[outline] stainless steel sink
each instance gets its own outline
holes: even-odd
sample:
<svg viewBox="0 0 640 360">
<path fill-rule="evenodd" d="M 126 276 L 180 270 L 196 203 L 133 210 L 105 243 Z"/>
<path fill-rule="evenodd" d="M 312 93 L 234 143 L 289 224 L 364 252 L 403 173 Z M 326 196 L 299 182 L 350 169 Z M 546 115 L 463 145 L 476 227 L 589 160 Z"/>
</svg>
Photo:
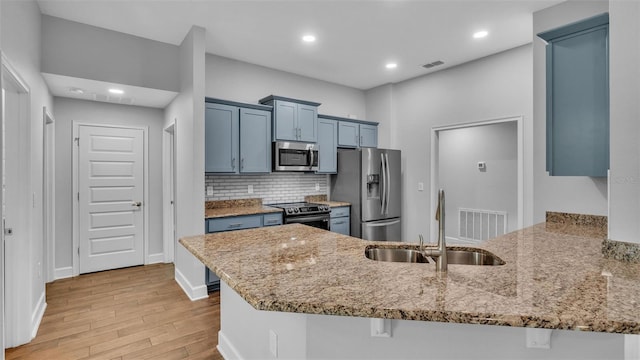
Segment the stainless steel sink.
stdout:
<svg viewBox="0 0 640 360">
<path fill-rule="evenodd" d="M 502 259 L 488 252 L 483 252 L 476 250 L 471 249 L 459 250 L 453 250 L 447 249 L 447 263 L 450 265 L 502 265 L 506 264 Z"/>
<path fill-rule="evenodd" d="M 427 263 L 430 261 L 422 253 L 416 250 L 397 248 L 381 248 L 374 247 L 365 249 L 365 255 L 368 259 L 380 261 L 395 262 L 420 263 Z"/>
<path fill-rule="evenodd" d="M 418 263 L 432 263 L 436 261 L 430 257 L 425 255 L 421 252 L 417 250 L 401 248 L 389 248 L 369 247 L 365 249 L 365 256 L 369 259 L 379 261 L 395 262 Z M 490 266 L 503 265 L 506 263 L 497 256 L 487 251 L 472 248 L 466 249 L 455 248 L 453 249 L 447 249 L 447 263 L 450 265 L 486 265 Z"/>
</svg>

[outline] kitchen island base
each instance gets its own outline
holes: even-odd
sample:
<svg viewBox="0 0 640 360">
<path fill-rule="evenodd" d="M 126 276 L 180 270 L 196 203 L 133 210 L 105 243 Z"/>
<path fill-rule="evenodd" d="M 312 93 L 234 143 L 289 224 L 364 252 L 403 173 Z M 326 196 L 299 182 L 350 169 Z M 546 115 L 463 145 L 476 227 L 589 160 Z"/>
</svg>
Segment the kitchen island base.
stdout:
<svg viewBox="0 0 640 360">
<path fill-rule="evenodd" d="M 495 359 L 630 359 L 628 349 L 625 357 L 625 339 L 636 342 L 638 335 L 631 335 L 563 330 L 552 330 L 550 349 L 527 348 L 526 339 L 527 328 L 484 325 L 402 320 L 391 320 L 391 337 L 371 337 L 371 318 L 264 311 L 256 310 L 223 281 L 221 287 L 221 326 L 218 349 L 225 359 L 342 359 L 346 358 L 379 359 L 399 358 L 464 359 L 472 358 Z"/>
</svg>

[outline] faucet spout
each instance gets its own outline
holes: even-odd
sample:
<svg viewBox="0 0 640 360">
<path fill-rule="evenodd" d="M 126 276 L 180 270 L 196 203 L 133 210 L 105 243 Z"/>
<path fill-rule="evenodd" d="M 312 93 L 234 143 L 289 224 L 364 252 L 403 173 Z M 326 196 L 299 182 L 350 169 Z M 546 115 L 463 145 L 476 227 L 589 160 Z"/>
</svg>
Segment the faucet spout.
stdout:
<svg viewBox="0 0 640 360">
<path fill-rule="evenodd" d="M 422 252 L 427 256 L 436 257 L 436 272 L 446 272 L 448 267 L 447 253 L 445 235 L 445 201 L 444 190 L 440 189 L 438 193 L 438 206 L 436 212 L 436 219 L 438 222 L 438 240 L 437 247 L 428 249 Z"/>
</svg>

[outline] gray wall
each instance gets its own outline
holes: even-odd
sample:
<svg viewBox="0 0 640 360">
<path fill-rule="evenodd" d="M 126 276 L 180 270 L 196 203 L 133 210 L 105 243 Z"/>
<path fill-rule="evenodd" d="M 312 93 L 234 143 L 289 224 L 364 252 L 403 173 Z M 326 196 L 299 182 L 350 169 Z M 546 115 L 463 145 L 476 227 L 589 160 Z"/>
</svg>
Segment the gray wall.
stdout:
<svg viewBox="0 0 640 360">
<path fill-rule="evenodd" d="M 507 228 L 509 232 L 517 229 L 517 125 L 515 121 L 497 124 L 439 131 L 439 184 L 446 192 L 446 211 L 445 232 L 447 236 L 457 238 L 459 234 L 458 223 L 459 217 L 458 208 L 466 208 L 507 212 Z M 477 164 L 480 160 L 486 163 L 486 171 L 478 171 Z"/>
<path fill-rule="evenodd" d="M 173 45 L 134 36 L 42 14 L 42 72 L 81 78 L 173 91 L 179 91 L 178 54 L 178 47 Z"/>
<path fill-rule="evenodd" d="M 365 96 L 363 91 L 356 89 L 294 74 L 210 54 L 206 54 L 206 83 L 205 96 L 248 103 L 257 103 L 259 99 L 264 98 L 270 94 L 321 103 L 318 113 L 344 117 L 350 115 L 356 115 L 358 119 L 365 119 Z"/>
<path fill-rule="evenodd" d="M 72 122 L 76 121 L 90 124 L 103 124 L 131 126 L 148 126 L 149 154 L 149 200 L 147 208 L 149 212 L 149 254 L 162 253 L 162 209 L 161 205 L 162 193 L 162 145 L 163 113 L 162 109 L 157 109 L 55 97 L 54 104 L 56 123 L 56 222 L 56 268 L 63 268 L 72 266 L 72 157 Z"/>
<path fill-rule="evenodd" d="M 365 95 L 366 101 L 366 113 L 369 121 L 374 121 L 379 123 L 378 128 L 378 147 L 383 148 L 391 148 L 392 139 L 396 137 L 396 128 L 392 124 L 396 123 L 392 120 L 394 115 L 393 108 L 393 84 L 385 84 L 372 89 L 367 90 Z"/>
<path fill-rule="evenodd" d="M 640 243 L 640 196 L 640 142 L 638 138 L 640 131 L 640 65 L 640 1 L 609 1 L 610 23 L 610 137 L 615 140 L 610 143 L 610 188 L 609 239 Z"/>
<path fill-rule="evenodd" d="M 546 118 L 545 43 L 534 35 L 540 32 L 551 29 L 601 13 L 608 11 L 608 1 L 569 1 L 534 13 L 533 18 L 533 68 L 534 80 L 533 84 L 534 122 L 533 134 L 535 155 L 534 168 L 535 200 L 534 205 L 534 222 L 540 222 L 544 220 L 545 211 L 556 211 L 600 215 L 607 215 L 607 178 L 549 176 L 546 170 Z"/>
<path fill-rule="evenodd" d="M 391 119 L 387 120 L 395 131 L 388 147 L 402 149 L 403 195 L 403 237 L 408 241 L 416 241 L 418 234 L 429 234 L 431 213 L 430 173 L 431 127 L 518 116 L 524 116 L 525 139 L 524 167 L 525 187 L 525 201 L 532 196 L 530 192 L 532 176 L 531 172 L 532 154 L 530 133 L 526 129 L 532 126 L 532 53 L 530 44 L 462 65 L 393 85 L 393 90 L 390 94 L 392 112 Z M 372 101 L 379 101 L 379 96 L 368 96 L 367 109 L 376 109 Z M 369 117 L 378 119 L 389 118 L 388 111 L 383 114 L 371 113 Z M 418 191 L 418 182 L 424 182 L 424 191 Z M 531 215 L 525 212 L 525 225 L 530 224 L 527 220 Z"/>
</svg>

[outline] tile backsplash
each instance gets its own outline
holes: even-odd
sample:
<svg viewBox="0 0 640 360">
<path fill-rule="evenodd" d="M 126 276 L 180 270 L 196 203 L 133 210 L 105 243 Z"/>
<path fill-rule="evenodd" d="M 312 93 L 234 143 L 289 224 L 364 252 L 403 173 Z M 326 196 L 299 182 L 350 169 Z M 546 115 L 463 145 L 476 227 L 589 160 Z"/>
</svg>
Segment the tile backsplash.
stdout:
<svg viewBox="0 0 640 360">
<path fill-rule="evenodd" d="M 329 175 L 321 175 L 302 173 L 274 173 L 266 175 L 205 175 L 205 201 L 220 200 L 226 200 L 248 198 L 262 198 L 263 204 L 272 204 L 276 203 L 304 201 L 304 197 L 308 195 L 313 195 L 328 194 L 328 189 Z M 207 189 L 209 186 L 213 187 L 213 195 L 207 195 Z M 253 193 L 248 192 L 248 185 L 253 185 Z M 320 188 L 316 191 L 316 183 Z"/>
</svg>

